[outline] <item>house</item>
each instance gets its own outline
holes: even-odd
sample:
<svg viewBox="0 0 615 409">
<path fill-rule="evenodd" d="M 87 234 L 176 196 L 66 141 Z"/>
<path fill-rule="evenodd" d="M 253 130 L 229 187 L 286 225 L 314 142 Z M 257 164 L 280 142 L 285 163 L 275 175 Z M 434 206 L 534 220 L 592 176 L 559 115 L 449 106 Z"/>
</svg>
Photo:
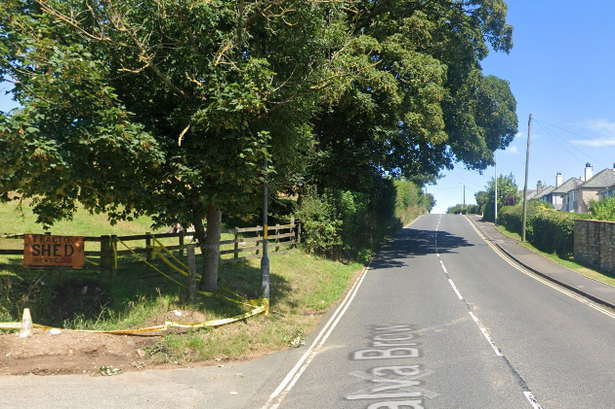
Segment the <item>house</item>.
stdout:
<svg viewBox="0 0 615 409">
<path fill-rule="evenodd" d="M 599 198 L 598 200 L 601 200 L 614 197 L 615 195 L 615 184 L 608 186 L 598 192 Z M 613 169 L 615 172 L 615 163 L 613 163 Z"/>
<path fill-rule="evenodd" d="M 556 176 L 556 182 L 555 186 L 549 186 L 545 187 L 540 180 L 537 183 L 536 195 L 535 193 L 532 197 L 528 197 L 528 200 L 538 200 L 543 201 L 552 205 L 554 209 L 559 210 L 562 208 L 563 199 L 563 195 L 561 194 L 554 193 L 555 189 L 559 188 L 562 184 L 562 176 L 559 171 Z"/>
<path fill-rule="evenodd" d="M 591 201 L 598 201 L 600 197 L 599 193 L 604 190 L 607 189 L 615 184 L 615 169 L 604 169 L 591 178 L 591 176 L 583 183 L 576 188 L 577 206 L 574 211 L 580 213 L 589 213 L 589 206 Z"/>
<path fill-rule="evenodd" d="M 577 208 L 577 187 L 584 183 L 580 179 L 572 177 L 554 189 L 551 193 L 553 202 L 552 203 L 555 209 L 563 211 L 572 212 Z M 561 174 L 557 175 L 561 178 Z"/>
<path fill-rule="evenodd" d="M 546 202 L 550 204 L 555 208 L 555 204 L 553 202 L 553 192 L 556 188 L 553 186 L 547 186 L 546 188 L 542 188 L 539 193 L 538 193 L 534 196 L 532 200 L 538 200 Z M 561 209 L 561 204 L 560 207 Z"/>
<path fill-rule="evenodd" d="M 589 207 L 592 200 L 598 201 L 603 197 L 611 197 L 615 196 L 615 162 L 612 169 L 605 169 L 593 176 L 593 168 L 588 162 L 585 167 L 583 175 L 579 178 L 573 177 L 562 183 L 563 177 L 559 171 L 556 175 L 556 185 L 543 188 L 541 181 L 538 181 L 537 192 L 532 198 L 534 200 L 543 200 L 553 205 L 554 209 L 568 212 L 585 213 L 589 213 Z"/>
</svg>

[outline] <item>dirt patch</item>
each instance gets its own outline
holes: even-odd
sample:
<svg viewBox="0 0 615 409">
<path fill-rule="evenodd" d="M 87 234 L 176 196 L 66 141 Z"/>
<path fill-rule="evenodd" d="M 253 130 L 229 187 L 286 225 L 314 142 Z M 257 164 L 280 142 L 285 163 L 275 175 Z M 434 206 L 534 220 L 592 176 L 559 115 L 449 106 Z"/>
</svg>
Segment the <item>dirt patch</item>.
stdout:
<svg viewBox="0 0 615 409">
<path fill-rule="evenodd" d="M 67 374 L 85 374 L 97 376 L 114 375 L 123 372 L 141 370 L 147 368 L 163 368 L 176 367 L 180 365 L 199 366 L 217 364 L 219 360 L 226 361 L 232 358 L 223 358 L 213 362 L 191 362 L 188 351 L 184 362 L 161 362 L 161 355 L 165 355 L 161 331 L 139 335 L 119 335 L 68 330 L 54 331 L 33 329 L 29 335 L 22 338 L 18 332 L 0 333 L 0 375 L 22 375 L 29 374 L 44 375 Z M 203 322 L 206 316 L 196 311 L 173 311 L 161 315 L 153 319 L 150 325 L 159 325 L 168 321 Z M 245 360 L 250 358 L 242 357 L 238 360 Z"/>
<path fill-rule="evenodd" d="M 160 340 L 160 336 L 146 336 L 116 335 L 70 331 L 63 331 L 59 334 L 54 335 L 49 331 L 35 329 L 28 337 L 21 338 L 15 333 L 7 333 L 0 335 L 0 375 L 14 375 L 33 374 L 42 375 L 65 374 L 81 374 L 104 375 L 113 374 L 113 370 L 108 368 L 118 368 L 122 371 L 139 370 L 152 365 L 152 358 L 146 351 Z"/>
</svg>

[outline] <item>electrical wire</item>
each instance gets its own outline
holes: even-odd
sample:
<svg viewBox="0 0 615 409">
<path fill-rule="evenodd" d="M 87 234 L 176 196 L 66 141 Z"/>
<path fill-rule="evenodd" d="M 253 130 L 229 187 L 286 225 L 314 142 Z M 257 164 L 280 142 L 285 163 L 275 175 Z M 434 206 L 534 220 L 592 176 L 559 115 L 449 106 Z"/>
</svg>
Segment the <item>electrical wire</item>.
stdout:
<svg viewBox="0 0 615 409">
<path fill-rule="evenodd" d="M 559 145 L 573 157 L 581 162 L 587 162 L 587 160 L 581 159 L 570 150 L 566 145 L 567 145 L 580 153 L 587 158 L 588 158 L 594 163 L 596 163 L 606 168 L 608 167 L 599 160 L 591 156 L 585 152 L 573 145 L 553 131 L 544 125 L 549 125 L 555 127 L 559 129 L 565 130 L 565 129 L 552 125 L 548 124 L 543 121 L 535 121 L 536 124 L 550 137 Z M 590 140 L 592 140 L 591 138 L 583 137 Z M 596 140 L 592 141 L 600 142 Z"/>
<path fill-rule="evenodd" d="M 547 122 L 538 120 L 537 122 L 540 122 L 544 124 L 561 130 L 580 137 L 601 145 L 615 149 L 615 142 L 613 143 L 607 143 L 603 141 L 596 139 L 591 138 L 579 133 L 566 129 L 556 125 L 551 124 Z"/>
</svg>

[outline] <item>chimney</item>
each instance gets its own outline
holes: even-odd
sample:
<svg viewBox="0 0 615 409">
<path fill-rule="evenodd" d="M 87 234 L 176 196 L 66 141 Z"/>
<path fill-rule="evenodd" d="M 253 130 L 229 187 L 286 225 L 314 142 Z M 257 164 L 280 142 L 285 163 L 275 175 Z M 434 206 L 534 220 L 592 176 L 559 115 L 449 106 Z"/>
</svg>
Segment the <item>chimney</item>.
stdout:
<svg viewBox="0 0 615 409">
<path fill-rule="evenodd" d="M 537 183 L 537 192 L 538 194 L 542 192 L 543 191 L 543 187 L 541 182 L 540 179 Z"/>
<path fill-rule="evenodd" d="M 555 187 L 557 188 L 562 185 L 563 181 L 563 178 L 561 172 L 557 172 L 556 177 L 556 185 Z"/>
<path fill-rule="evenodd" d="M 586 165 L 584 175 L 584 182 L 586 182 L 590 179 L 592 178 L 592 168 L 590 163 L 586 163 Z"/>
</svg>

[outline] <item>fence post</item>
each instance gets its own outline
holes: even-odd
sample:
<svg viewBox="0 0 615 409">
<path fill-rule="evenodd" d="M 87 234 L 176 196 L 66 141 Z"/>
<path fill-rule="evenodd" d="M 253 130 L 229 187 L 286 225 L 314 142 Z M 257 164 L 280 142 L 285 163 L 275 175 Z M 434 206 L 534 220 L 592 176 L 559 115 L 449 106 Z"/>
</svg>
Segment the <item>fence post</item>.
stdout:
<svg viewBox="0 0 615 409">
<path fill-rule="evenodd" d="M 301 222 L 302 221 L 298 220 L 295 222 L 296 228 L 296 241 L 295 246 L 298 247 L 301 241 Z"/>
<path fill-rule="evenodd" d="M 187 253 L 188 274 L 189 284 L 189 297 L 191 302 L 196 302 L 198 294 L 197 289 L 196 259 L 195 256 L 195 248 L 194 244 L 190 244 L 186 247 Z"/>
<path fill-rule="evenodd" d="M 280 227 L 279 229 L 280 224 L 279 223 L 275 225 L 275 237 L 276 235 L 275 242 L 276 246 L 275 247 L 275 252 L 278 252 L 279 250 L 279 237 L 277 237 L 280 233 Z"/>
<path fill-rule="evenodd" d="M 239 249 L 238 239 L 239 235 L 239 228 L 237 227 L 235 227 L 234 242 L 234 257 L 236 260 L 239 256 L 238 257 Z"/>
<path fill-rule="evenodd" d="M 152 238 L 152 236 L 150 232 L 146 232 L 146 261 L 151 262 L 153 258 Z"/>
<path fill-rule="evenodd" d="M 180 256 L 182 256 L 183 258 L 184 252 L 185 234 L 185 233 L 183 230 L 179 232 L 179 236 Z M 194 248 L 193 246 L 193 250 L 194 252 Z"/>
<path fill-rule="evenodd" d="M 260 254 L 259 246 L 262 246 L 262 240 L 257 240 L 256 243 L 256 247 L 255 254 Z M 259 235 L 258 237 L 264 237 L 264 226 L 261 231 L 262 235 L 260 235 L 258 230 L 257 230 L 257 235 Z M 256 226 L 257 228 L 258 229 L 261 229 L 261 226 Z"/>
<path fill-rule="evenodd" d="M 101 248 L 100 252 L 101 256 L 101 269 L 103 273 L 108 278 L 113 278 L 115 275 L 117 267 L 116 263 L 117 249 L 117 236 L 113 235 L 100 235 L 101 243 Z"/>
</svg>

